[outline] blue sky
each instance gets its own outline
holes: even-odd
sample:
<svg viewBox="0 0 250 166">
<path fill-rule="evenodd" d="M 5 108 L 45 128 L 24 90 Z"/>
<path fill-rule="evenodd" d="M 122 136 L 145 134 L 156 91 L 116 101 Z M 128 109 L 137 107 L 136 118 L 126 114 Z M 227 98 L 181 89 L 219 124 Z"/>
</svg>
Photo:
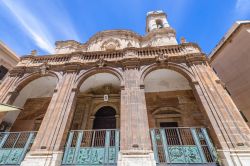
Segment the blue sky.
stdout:
<svg viewBox="0 0 250 166">
<path fill-rule="evenodd" d="M 38 54 L 47 54 L 53 52 L 55 41 L 62 40 L 76 40 L 80 42 L 85 42 L 93 35 L 97 32 L 110 29 L 129 29 L 143 35 L 145 34 L 145 30 L 146 12 L 154 10 L 162 10 L 166 12 L 168 16 L 168 20 L 171 26 L 176 30 L 178 42 L 183 35 L 189 42 L 195 42 L 199 44 L 203 51 L 208 54 L 215 46 L 236 20 L 250 20 L 250 0 L 0 0 L 0 39 L 19 55 L 29 54 L 32 49 L 38 50 Z"/>
</svg>

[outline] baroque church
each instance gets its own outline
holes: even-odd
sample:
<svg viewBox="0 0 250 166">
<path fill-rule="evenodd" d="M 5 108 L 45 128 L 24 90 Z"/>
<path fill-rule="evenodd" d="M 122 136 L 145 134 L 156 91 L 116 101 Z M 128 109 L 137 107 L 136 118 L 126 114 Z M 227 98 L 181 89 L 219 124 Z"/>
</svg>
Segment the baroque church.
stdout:
<svg viewBox="0 0 250 166">
<path fill-rule="evenodd" d="M 0 165 L 43 166 L 135 166 L 184 166 L 205 165 L 250 166 L 250 130 L 224 87 L 224 85 L 211 68 L 208 59 L 197 44 L 188 42 L 183 39 L 178 44 L 175 31 L 168 23 L 166 14 L 162 11 L 147 12 L 146 21 L 146 33 L 142 36 L 128 30 L 109 30 L 96 33 L 85 44 L 72 40 L 56 42 L 55 53 L 50 55 L 36 56 L 36 51 L 21 58 L 20 62 L 13 68 L 0 86 L 0 104 L 16 109 L 1 114 L 0 153 Z"/>
</svg>

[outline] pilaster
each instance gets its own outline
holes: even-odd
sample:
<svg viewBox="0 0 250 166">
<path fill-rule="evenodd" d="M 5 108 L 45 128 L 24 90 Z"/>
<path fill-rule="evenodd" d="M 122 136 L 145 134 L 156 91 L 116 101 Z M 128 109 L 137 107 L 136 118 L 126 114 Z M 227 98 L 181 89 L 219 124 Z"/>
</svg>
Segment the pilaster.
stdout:
<svg viewBox="0 0 250 166">
<path fill-rule="evenodd" d="M 246 161 L 250 162 L 249 158 L 250 142 L 250 130 L 244 120 L 241 116 L 237 108 L 233 102 L 231 98 L 221 84 L 220 80 L 218 78 L 206 62 L 200 63 L 194 63 L 190 65 L 191 71 L 195 74 L 197 81 L 193 85 L 200 102 L 201 107 L 202 107 L 210 121 L 213 129 L 212 133 L 215 137 L 219 143 L 221 149 L 218 150 L 220 155 L 220 160 L 226 165 L 245 165 Z"/>
<path fill-rule="evenodd" d="M 2 83 L 0 86 L 0 103 L 10 104 L 8 103 L 10 103 L 12 98 L 13 98 L 13 95 L 16 96 L 17 92 L 15 91 L 14 86 L 16 82 L 19 78 L 18 76 L 11 76 L 9 75 Z"/>
<path fill-rule="evenodd" d="M 147 112 L 146 107 L 145 94 L 144 89 L 140 89 L 140 74 L 138 68 L 126 68 L 124 71 L 124 80 L 125 84 L 124 89 L 121 90 L 121 127 L 120 125 L 121 133 L 121 137 L 120 146 L 121 148 L 119 156 L 118 164 L 119 166 L 140 165 L 155 165 L 154 159 L 152 155 L 151 144 L 149 132 L 149 128 Z"/>
<path fill-rule="evenodd" d="M 15 91 L 14 86 L 16 82 L 19 78 L 20 77 L 14 76 L 16 77 L 11 77 L 9 74 L 8 76 L 0 85 L 0 103 L 7 104 L 11 104 L 16 97 L 17 97 L 18 93 L 19 92 Z M 8 112 L 2 112 L 0 115 L 0 124 L 7 113 Z"/>
<path fill-rule="evenodd" d="M 40 160 L 38 165 L 42 165 L 42 163 L 51 163 L 51 165 L 60 165 L 62 157 L 62 153 L 64 145 L 66 141 L 67 135 L 73 117 L 74 107 L 75 109 L 76 95 L 77 91 L 74 89 L 74 85 L 76 77 L 76 72 L 66 72 L 58 83 L 58 88 L 54 93 L 40 128 L 35 139 L 30 152 L 26 156 L 25 160 L 23 161 L 22 165 L 35 165 L 31 163 L 36 163 L 37 160 Z"/>
</svg>

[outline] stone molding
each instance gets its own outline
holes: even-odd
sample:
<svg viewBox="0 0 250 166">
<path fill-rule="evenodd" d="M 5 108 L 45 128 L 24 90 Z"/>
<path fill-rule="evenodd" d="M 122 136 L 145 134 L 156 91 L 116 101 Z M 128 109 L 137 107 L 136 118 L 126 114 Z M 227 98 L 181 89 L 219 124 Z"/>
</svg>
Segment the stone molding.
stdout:
<svg viewBox="0 0 250 166">
<path fill-rule="evenodd" d="M 123 68 L 127 66 L 132 66 L 137 68 L 144 65 L 151 64 L 155 62 L 167 63 L 171 62 L 176 63 L 184 63 L 191 64 L 195 62 L 206 62 L 207 60 L 206 56 L 200 52 L 200 48 L 196 44 L 192 43 L 184 43 L 186 44 L 167 46 L 160 47 L 140 48 L 136 48 L 132 47 L 117 51 L 109 51 L 87 52 L 82 52 L 80 51 L 68 54 L 57 54 L 41 56 L 30 56 L 22 57 L 20 62 L 11 72 L 10 70 L 10 75 L 16 75 L 24 73 L 31 73 L 37 71 L 43 72 L 42 68 L 46 67 L 48 69 L 58 71 L 78 71 L 82 69 L 89 69 L 97 66 L 101 67 L 108 66 L 116 68 L 119 67 Z"/>
</svg>

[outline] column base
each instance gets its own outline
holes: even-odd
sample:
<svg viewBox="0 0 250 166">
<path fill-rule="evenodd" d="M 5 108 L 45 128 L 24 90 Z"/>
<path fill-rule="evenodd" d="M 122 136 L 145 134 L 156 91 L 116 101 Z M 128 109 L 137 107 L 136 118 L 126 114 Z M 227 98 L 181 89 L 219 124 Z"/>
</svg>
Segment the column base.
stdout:
<svg viewBox="0 0 250 166">
<path fill-rule="evenodd" d="M 27 153 L 27 154 L 24 159 L 24 161 L 22 161 L 21 166 L 61 166 L 62 159 L 63 155 L 63 152 L 61 151 L 51 152 L 45 151 L 47 152 L 35 152 L 34 151 Z"/>
<path fill-rule="evenodd" d="M 152 151 L 136 150 L 138 151 L 132 150 L 128 150 L 130 151 L 120 151 L 118 157 L 118 161 L 117 165 L 120 166 L 156 166 L 156 161 L 155 161 L 153 152 Z"/>
<path fill-rule="evenodd" d="M 219 157 L 219 161 L 222 165 L 229 166 L 249 166 L 250 164 L 250 149 L 245 149 L 235 150 L 229 149 L 231 150 L 217 150 Z"/>
</svg>

